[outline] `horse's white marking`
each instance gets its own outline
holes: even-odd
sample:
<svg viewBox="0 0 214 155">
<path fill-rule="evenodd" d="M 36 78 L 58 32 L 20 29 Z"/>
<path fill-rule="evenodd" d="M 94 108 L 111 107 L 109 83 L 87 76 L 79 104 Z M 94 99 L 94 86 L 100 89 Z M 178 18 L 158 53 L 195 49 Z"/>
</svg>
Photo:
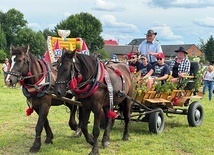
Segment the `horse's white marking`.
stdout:
<svg viewBox="0 0 214 155">
<path fill-rule="evenodd" d="M 11 58 L 11 66 L 9 71 L 11 71 L 15 64 L 15 61 L 16 55 L 13 55 Z M 9 81 L 10 75 L 9 73 L 6 78 L 6 81 Z"/>
<path fill-rule="evenodd" d="M 73 57 L 73 63 L 75 63 L 75 59 Z"/>
</svg>

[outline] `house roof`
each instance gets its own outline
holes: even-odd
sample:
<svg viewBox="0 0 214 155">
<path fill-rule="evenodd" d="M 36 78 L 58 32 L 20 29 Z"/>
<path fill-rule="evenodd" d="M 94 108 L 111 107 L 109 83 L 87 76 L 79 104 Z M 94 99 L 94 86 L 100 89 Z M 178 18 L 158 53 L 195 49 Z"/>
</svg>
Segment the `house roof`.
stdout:
<svg viewBox="0 0 214 155">
<path fill-rule="evenodd" d="M 165 55 L 166 56 L 171 57 L 172 56 L 176 56 L 177 55 L 175 51 L 175 50 L 180 49 L 178 48 L 182 46 L 185 50 L 186 51 L 192 46 L 196 46 L 193 44 L 181 44 L 179 45 L 161 45 L 163 51 Z"/>
<path fill-rule="evenodd" d="M 137 39 L 133 39 L 128 45 L 135 45 L 139 46 L 141 43 L 141 42 L 145 40 L 145 38 L 135 38 Z"/>
<path fill-rule="evenodd" d="M 107 40 L 104 40 L 104 44 L 107 45 L 118 45 L 117 41 L 116 40 L 112 40 L 111 39 Z"/>
<path fill-rule="evenodd" d="M 116 46 L 108 45 L 104 45 L 104 49 L 108 52 L 110 57 L 114 56 L 112 55 L 114 54 L 118 55 L 119 54 L 125 55 L 126 54 L 133 50 L 131 45 L 122 45 Z"/>
</svg>

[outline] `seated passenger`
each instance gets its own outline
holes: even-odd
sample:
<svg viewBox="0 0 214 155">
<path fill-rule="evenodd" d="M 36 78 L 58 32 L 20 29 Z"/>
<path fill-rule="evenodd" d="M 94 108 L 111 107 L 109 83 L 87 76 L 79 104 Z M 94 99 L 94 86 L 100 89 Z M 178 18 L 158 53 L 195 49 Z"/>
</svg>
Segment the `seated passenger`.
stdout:
<svg viewBox="0 0 214 155">
<path fill-rule="evenodd" d="M 152 65 L 149 63 L 148 62 L 146 55 L 142 55 L 144 54 L 140 55 L 139 59 L 140 58 L 142 62 L 142 64 L 140 64 L 139 70 L 139 74 L 137 80 L 138 81 L 139 81 L 144 78 L 145 75 L 152 69 Z"/>
<path fill-rule="evenodd" d="M 135 53 L 131 56 L 131 59 L 129 61 L 129 65 L 135 67 L 137 73 L 139 71 L 141 64 L 141 63 L 138 59 L 138 55 L 139 54 Z"/>
<path fill-rule="evenodd" d="M 183 76 L 189 75 L 190 71 L 190 62 L 186 55 L 189 54 L 183 49 L 185 48 L 181 47 L 177 50 L 174 51 L 178 54 L 177 55 L 172 61 L 169 66 L 170 71 L 172 72 L 172 76 L 171 81 L 173 83 L 179 82 L 179 79 L 185 77 Z"/>
<path fill-rule="evenodd" d="M 145 75 L 145 78 L 148 77 L 148 81 L 147 84 L 148 90 L 151 90 L 152 86 L 152 84 L 156 81 L 161 81 L 163 85 L 167 79 L 170 72 L 169 67 L 168 65 L 164 63 L 165 57 L 163 53 L 159 53 L 156 57 L 157 57 L 157 63 L 153 65 L 151 70 Z"/>
</svg>

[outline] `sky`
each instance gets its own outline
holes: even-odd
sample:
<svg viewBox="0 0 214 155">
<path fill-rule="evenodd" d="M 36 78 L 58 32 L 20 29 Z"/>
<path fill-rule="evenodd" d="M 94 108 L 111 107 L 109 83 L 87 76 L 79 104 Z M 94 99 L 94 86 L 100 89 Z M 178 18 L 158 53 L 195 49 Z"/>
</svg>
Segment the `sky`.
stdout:
<svg viewBox="0 0 214 155">
<path fill-rule="evenodd" d="M 57 0 L 0 0 L 0 10 L 5 13 L 10 9 L 14 8 L 24 14 L 24 19 L 28 21 L 28 26 L 35 31 L 43 30 L 46 28 L 52 29 L 59 23 L 71 15 L 78 14 L 82 12 L 86 12 L 97 18 L 102 23 L 103 29 L 101 36 L 106 40 L 110 39 L 118 41 L 120 45 L 127 45 L 132 39 L 145 38 L 146 30 L 152 29 L 158 33 L 156 37 L 162 45 L 194 44 L 199 45 L 201 39 L 205 42 L 209 39 L 211 35 L 214 35 L 214 0 Z"/>
</svg>

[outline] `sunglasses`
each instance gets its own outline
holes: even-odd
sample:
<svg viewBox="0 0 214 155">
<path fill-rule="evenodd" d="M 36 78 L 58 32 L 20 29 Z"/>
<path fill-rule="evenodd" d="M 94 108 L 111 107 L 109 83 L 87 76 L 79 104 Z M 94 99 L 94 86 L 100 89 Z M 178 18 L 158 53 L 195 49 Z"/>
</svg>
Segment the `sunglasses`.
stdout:
<svg viewBox="0 0 214 155">
<path fill-rule="evenodd" d="M 157 58 L 157 60 L 162 60 L 162 58 Z"/>
<path fill-rule="evenodd" d="M 131 57 L 131 59 L 135 59 L 135 57 Z"/>
</svg>

